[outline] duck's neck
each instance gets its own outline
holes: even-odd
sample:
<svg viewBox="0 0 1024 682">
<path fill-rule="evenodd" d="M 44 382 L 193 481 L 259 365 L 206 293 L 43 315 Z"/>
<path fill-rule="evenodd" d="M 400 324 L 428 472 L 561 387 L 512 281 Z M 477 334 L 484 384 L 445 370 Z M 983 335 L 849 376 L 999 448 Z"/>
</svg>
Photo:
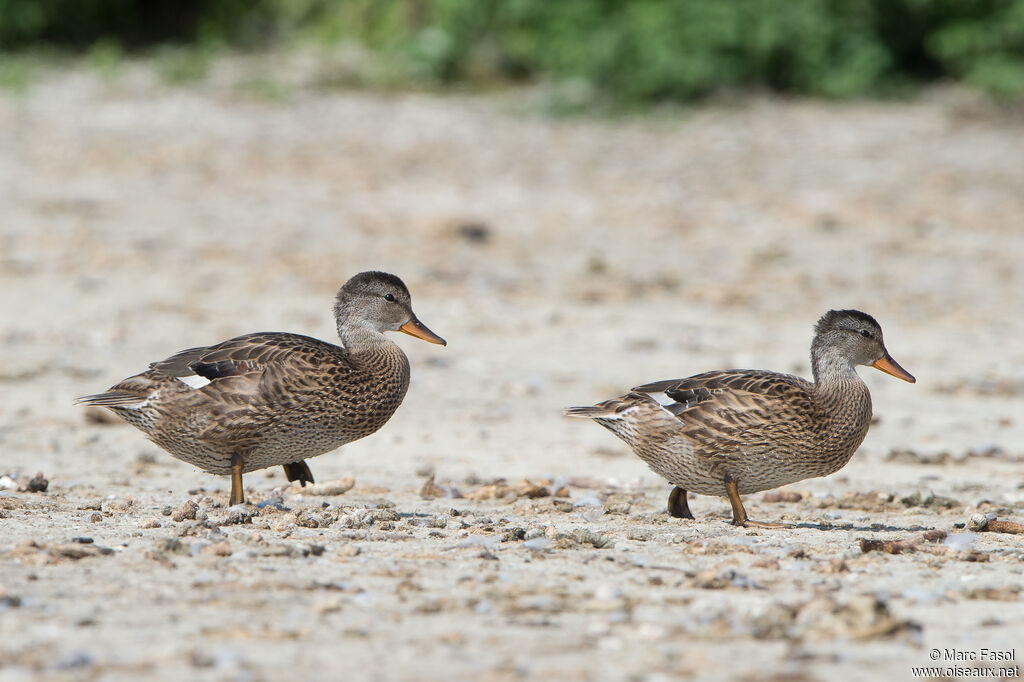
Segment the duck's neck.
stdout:
<svg viewBox="0 0 1024 682">
<path fill-rule="evenodd" d="M 816 385 L 827 386 L 836 383 L 850 380 L 861 381 L 852 364 L 846 359 L 834 353 L 816 347 L 812 349 L 811 360 L 813 377 Z"/>
<path fill-rule="evenodd" d="M 350 323 L 339 326 L 338 331 L 341 342 L 347 352 L 347 363 L 353 370 L 351 374 L 343 374 L 341 392 L 347 396 L 341 400 L 347 404 L 346 423 L 357 422 L 356 431 L 365 436 L 377 430 L 388 420 L 402 402 L 409 386 L 410 378 L 410 365 L 407 357 L 400 347 L 378 330 L 367 325 Z"/>
<path fill-rule="evenodd" d="M 870 424 L 872 409 L 869 390 L 852 365 L 846 360 L 833 354 L 826 353 L 812 355 L 812 366 L 815 383 L 814 388 L 814 398 L 821 412 L 822 422 L 826 426 L 819 434 L 823 441 L 821 446 L 835 456 L 833 472 L 845 465 L 864 439 Z"/>
<path fill-rule="evenodd" d="M 812 351 L 812 369 L 815 385 L 818 393 L 824 395 L 836 395 L 847 400 L 862 398 L 870 405 L 870 399 L 866 385 L 848 360 L 834 353 L 824 352 L 817 352 Z"/>
<path fill-rule="evenodd" d="M 853 404 L 857 404 L 865 409 L 869 418 L 871 405 L 869 392 L 865 383 L 852 366 L 848 364 L 842 367 L 815 368 L 814 374 L 816 394 L 825 402 L 830 402 L 834 401 Z"/>
<path fill-rule="evenodd" d="M 360 324 L 347 321 L 343 323 L 339 323 L 337 331 L 343 346 L 350 354 L 355 355 L 377 354 L 391 352 L 397 349 L 401 352 L 397 345 L 378 330 L 366 324 Z"/>
<path fill-rule="evenodd" d="M 378 330 L 364 325 L 350 325 L 338 326 L 339 337 L 350 358 L 367 372 L 367 382 L 379 381 L 378 398 L 384 403 L 391 406 L 390 410 L 384 409 L 378 411 L 378 416 L 386 414 L 385 421 L 401 402 L 409 385 L 410 369 L 408 358 L 399 345 L 395 343 Z"/>
</svg>

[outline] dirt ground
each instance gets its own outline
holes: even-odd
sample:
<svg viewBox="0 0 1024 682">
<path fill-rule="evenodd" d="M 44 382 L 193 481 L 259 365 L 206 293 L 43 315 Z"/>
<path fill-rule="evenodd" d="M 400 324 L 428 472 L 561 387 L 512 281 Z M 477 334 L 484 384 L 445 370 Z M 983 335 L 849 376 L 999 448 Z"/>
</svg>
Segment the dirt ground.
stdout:
<svg viewBox="0 0 1024 682">
<path fill-rule="evenodd" d="M 270 101 L 238 86 L 228 64 L 202 85 L 169 88 L 143 65 L 108 80 L 82 67 L 46 74 L 25 93 L 0 94 L 0 680 L 766 680 L 910 680 L 915 666 L 1006 668 L 1005 679 L 1024 662 L 1023 536 L 965 528 L 975 513 L 1024 522 L 1024 116 L 956 92 L 934 92 L 908 103 L 830 103 L 751 98 L 639 119 L 551 119 L 524 93 L 477 97 L 335 91 L 296 85 Z M 446 349 L 402 336 L 414 375 L 405 404 L 380 433 L 309 462 L 321 490 L 289 488 L 279 468 L 245 476 L 255 513 L 227 509 L 228 482 L 169 457 L 129 426 L 103 422 L 73 402 L 181 349 L 259 330 L 293 331 L 333 339 L 332 298 L 342 281 L 365 268 L 393 271 L 408 283 L 419 318 L 450 342 Z M 610 398 L 639 383 L 728 367 L 772 368 L 807 375 L 811 326 L 825 309 L 862 308 L 881 321 L 890 353 L 919 380 L 914 386 L 864 367 L 877 419 L 855 459 L 838 473 L 746 499 L 752 518 L 793 522 L 791 530 L 735 529 L 724 499 L 695 497 L 693 522 L 666 515 L 667 485 L 606 430 L 561 416 L 562 407 Z M 45 491 L 28 491 L 37 471 L 49 481 Z"/>
</svg>

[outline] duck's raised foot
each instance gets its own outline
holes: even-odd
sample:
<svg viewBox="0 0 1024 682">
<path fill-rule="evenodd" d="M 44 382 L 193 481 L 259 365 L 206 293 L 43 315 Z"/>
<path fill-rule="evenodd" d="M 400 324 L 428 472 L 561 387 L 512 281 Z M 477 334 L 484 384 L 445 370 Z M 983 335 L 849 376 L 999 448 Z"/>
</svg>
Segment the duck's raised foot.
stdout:
<svg viewBox="0 0 1024 682">
<path fill-rule="evenodd" d="M 307 482 L 311 484 L 315 482 L 312 474 L 307 464 L 303 459 L 298 461 L 282 465 L 288 481 L 293 482 L 298 481 L 302 487 L 305 487 Z"/>
<path fill-rule="evenodd" d="M 672 490 L 668 499 L 667 509 L 670 515 L 676 518 L 684 518 L 693 520 L 695 518 L 690 510 L 688 506 L 687 491 L 677 486 Z"/>
</svg>

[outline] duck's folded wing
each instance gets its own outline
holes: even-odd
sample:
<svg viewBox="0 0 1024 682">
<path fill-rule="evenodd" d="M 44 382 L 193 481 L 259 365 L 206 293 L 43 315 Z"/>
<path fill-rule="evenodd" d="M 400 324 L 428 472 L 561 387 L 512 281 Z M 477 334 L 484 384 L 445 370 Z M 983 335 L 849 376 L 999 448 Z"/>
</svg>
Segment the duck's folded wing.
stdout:
<svg viewBox="0 0 1024 682">
<path fill-rule="evenodd" d="M 152 363 L 150 368 L 177 377 L 197 375 L 210 380 L 249 373 L 271 365 L 293 361 L 296 357 L 313 354 L 329 345 L 316 339 L 295 334 L 273 333 L 255 333 L 234 338 L 215 345 L 186 349 L 164 360 Z"/>
<path fill-rule="evenodd" d="M 159 362 L 153 363 L 150 371 L 173 377 L 193 390 L 199 391 L 213 402 L 229 405 L 264 403 L 266 407 L 288 407 L 281 403 L 305 376 L 313 373 L 313 369 L 326 362 L 350 371 L 348 358 L 343 349 L 313 338 L 295 334 L 275 333 L 257 333 L 238 337 L 212 346 L 187 349 Z"/>
<path fill-rule="evenodd" d="M 684 423 L 687 434 L 696 440 L 737 441 L 751 441 L 754 434 L 763 433 L 767 439 L 772 432 L 787 432 L 794 428 L 806 428 L 813 423 L 814 406 L 810 396 L 811 383 L 798 377 L 773 372 L 749 370 L 730 370 L 704 373 L 683 379 L 660 381 L 634 387 L 633 392 L 648 395 Z"/>
</svg>

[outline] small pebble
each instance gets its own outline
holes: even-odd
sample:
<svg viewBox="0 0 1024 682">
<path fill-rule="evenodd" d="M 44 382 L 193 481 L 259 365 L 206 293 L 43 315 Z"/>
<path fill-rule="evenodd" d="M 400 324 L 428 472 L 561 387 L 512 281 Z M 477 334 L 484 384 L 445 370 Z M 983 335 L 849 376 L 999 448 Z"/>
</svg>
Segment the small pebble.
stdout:
<svg viewBox="0 0 1024 682">
<path fill-rule="evenodd" d="M 191 555 L 191 551 L 189 547 L 182 543 L 180 539 L 172 537 L 160 538 L 156 543 L 157 552 L 183 555 L 187 556 Z"/>
<path fill-rule="evenodd" d="M 253 518 L 256 513 L 255 508 L 246 508 L 246 505 L 236 505 L 227 510 L 227 515 L 221 523 L 221 525 L 241 525 L 253 523 Z"/>
<path fill-rule="evenodd" d="M 987 515 L 980 513 L 976 513 L 971 516 L 967 524 L 968 531 L 975 532 L 984 531 L 988 525 L 989 519 Z"/>
<path fill-rule="evenodd" d="M 294 513 L 293 518 L 294 523 L 298 526 L 308 528 L 324 528 L 328 527 L 338 520 L 339 516 L 337 509 L 332 510 L 319 507 L 297 509 Z"/>
<path fill-rule="evenodd" d="M 514 527 L 507 530 L 502 537 L 502 542 L 522 541 L 525 538 L 526 530 L 520 527 Z"/>
<path fill-rule="evenodd" d="M 197 503 L 191 499 L 187 499 L 178 510 L 174 511 L 171 517 L 173 521 L 178 522 L 186 520 L 195 520 L 199 507 Z"/>
<path fill-rule="evenodd" d="M 18 486 L 18 492 L 28 492 L 32 493 L 41 492 L 45 492 L 48 488 L 49 481 L 45 478 L 43 473 L 40 472 L 35 474 L 27 483 Z"/>
<path fill-rule="evenodd" d="M 105 513 L 126 513 L 134 509 L 136 505 L 136 500 L 132 497 L 128 497 L 123 500 L 112 499 L 104 501 L 101 506 L 100 510 Z"/>
<path fill-rule="evenodd" d="M 470 220 L 461 223 L 457 226 L 455 231 L 461 238 L 470 243 L 475 244 L 484 244 L 491 240 L 492 232 L 491 228 L 486 223 Z"/>
<path fill-rule="evenodd" d="M 232 555 L 232 549 L 230 543 L 226 541 L 220 541 L 201 547 L 200 554 L 224 557 Z"/>
<path fill-rule="evenodd" d="M 333 613 L 341 611 L 343 602 L 340 597 L 334 595 L 319 601 L 315 608 L 316 612 L 320 615 Z"/>
<path fill-rule="evenodd" d="M 552 507 L 558 511 L 568 513 L 574 511 L 575 507 L 573 503 L 565 500 L 557 499 L 553 499 L 551 503 Z"/>
<path fill-rule="evenodd" d="M 449 519 L 447 515 L 441 514 L 431 518 L 427 521 L 426 526 L 430 528 L 446 528 L 448 524 Z"/>
<path fill-rule="evenodd" d="M 22 604 L 22 600 L 20 596 L 10 594 L 5 591 L 0 591 L 0 610 L 7 608 L 19 608 Z"/>
</svg>

